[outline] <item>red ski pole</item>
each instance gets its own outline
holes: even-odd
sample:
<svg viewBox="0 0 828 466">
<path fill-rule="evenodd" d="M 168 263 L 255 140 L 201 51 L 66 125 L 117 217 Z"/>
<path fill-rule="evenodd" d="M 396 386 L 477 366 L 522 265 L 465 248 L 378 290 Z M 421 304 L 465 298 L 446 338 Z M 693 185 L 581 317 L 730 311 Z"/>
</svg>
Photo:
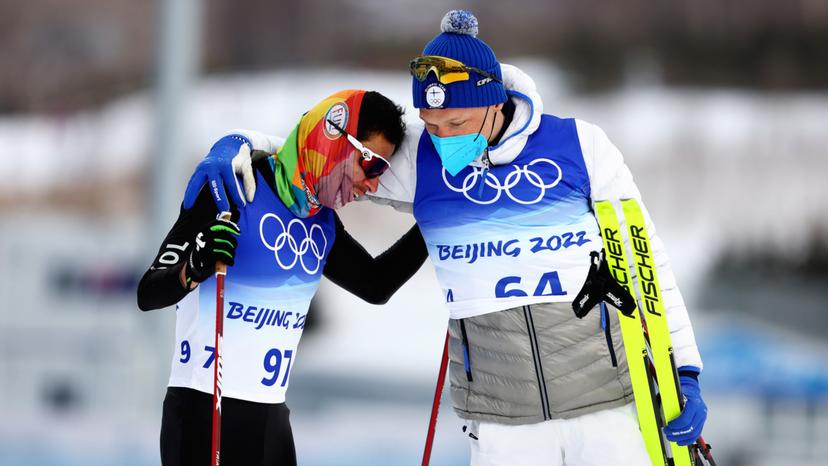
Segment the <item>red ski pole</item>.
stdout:
<svg viewBox="0 0 828 466">
<path fill-rule="evenodd" d="M 211 466 L 220 466 L 221 437 L 221 409 L 222 387 L 222 349 L 223 329 L 224 289 L 227 266 L 219 260 L 216 264 L 216 314 L 215 331 L 214 354 L 214 378 L 213 397 L 212 420 L 212 445 Z M 219 216 L 220 219 L 227 220 L 231 220 L 231 214 L 228 212 L 222 212 Z"/>
<path fill-rule="evenodd" d="M 695 450 L 696 462 L 699 465 L 703 465 L 702 457 L 705 460 L 708 466 L 717 466 L 715 461 L 712 456 L 711 451 L 710 445 L 706 443 L 702 436 L 699 436 L 696 442 L 693 446 Z"/>
<path fill-rule="evenodd" d="M 430 461 L 431 452 L 438 414 L 439 407 L 444 384 L 448 360 L 448 352 L 449 332 L 447 330 L 437 382 L 431 413 L 423 457 L 422 466 L 428 466 Z"/>
</svg>

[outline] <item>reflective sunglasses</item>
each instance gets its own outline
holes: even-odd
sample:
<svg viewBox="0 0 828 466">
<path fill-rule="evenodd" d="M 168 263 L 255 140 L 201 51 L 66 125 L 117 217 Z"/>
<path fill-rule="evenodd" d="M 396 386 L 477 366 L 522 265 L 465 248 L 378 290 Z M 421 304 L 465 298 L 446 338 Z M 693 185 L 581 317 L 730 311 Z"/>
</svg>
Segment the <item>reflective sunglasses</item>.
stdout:
<svg viewBox="0 0 828 466">
<path fill-rule="evenodd" d="M 378 177 L 388 169 L 390 165 L 388 160 L 366 147 L 355 137 L 345 131 L 340 126 L 330 119 L 326 121 L 342 134 L 345 135 L 350 144 L 354 147 L 361 153 L 362 157 L 359 162 L 367 178 L 369 179 Z"/>
<path fill-rule="evenodd" d="M 431 55 L 415 57 L 410 63 L 410 71 L 413 77 L 420 81 L 424 81 L 430 72 L 434 72 L 439 82 L 447 84 L 471 79 L 469 71 L 474 72 L 486 78 L 477 82 L 478 87 L 493 81 L 502 83 L 502 80 L 493 74 L 475 67 L 468 66 L 457 60 L 446 57 Z"/>
</svg>

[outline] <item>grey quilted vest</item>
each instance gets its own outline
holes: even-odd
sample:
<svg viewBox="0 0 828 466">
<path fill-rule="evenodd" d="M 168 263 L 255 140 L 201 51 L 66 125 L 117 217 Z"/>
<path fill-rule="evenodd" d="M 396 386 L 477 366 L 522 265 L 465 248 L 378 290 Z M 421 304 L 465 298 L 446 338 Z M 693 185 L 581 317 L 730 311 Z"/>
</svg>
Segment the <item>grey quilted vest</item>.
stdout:
<svg viewBox="0 0 828 466">
<path fill-rule="evenodd" d="M 544 303 L 504 310 L 470 318 L 450 321 L 450 388 L 455 412 L 463 419 L 488 421 L 514 425 L 535 423 L 550 419 L 570 418 L 626 404 L 634 400 L 616 311 L 607 305 L 605 313 L 597 306 L 583 320 L 575 317 L 570 303 Z"/>
</svg>

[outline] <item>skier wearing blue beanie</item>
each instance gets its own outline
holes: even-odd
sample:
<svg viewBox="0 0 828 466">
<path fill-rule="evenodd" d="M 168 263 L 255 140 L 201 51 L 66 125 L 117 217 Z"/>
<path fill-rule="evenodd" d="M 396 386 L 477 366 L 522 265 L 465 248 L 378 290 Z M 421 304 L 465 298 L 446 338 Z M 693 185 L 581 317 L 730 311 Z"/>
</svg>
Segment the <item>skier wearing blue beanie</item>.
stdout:
<svg viewBox="0 0 828 466">
<path fill-rule="evenodd" d="M 516 68 L 500 64 L 491 48 L 478 37 L 478 21 L 469 11 L 453 10 L 442 19 L 441 30 L 410 63 L 413 102 L 426 127 L 419 135 L 406 134 L 415 151 L 417 155 L 407 162 L 399 156 L 390 176 L 383 177 L 375 197 L 390 199 L 392 204 L 411 202 L 450 309 L 450 382 L 455 412 L 467 422 L 472 466 L 515 465 L 647 466 L 658 460 L 649 455 L 639 428 L 619 322 L 603 307 L 582 319 L 572 315 L 573 300 L 589 275 L 587 255 L 602 248 L 594 205 L 601 200 L 641 199 L 621 154 L 599 127 L 577 119 L 563 119 L 542 113 L 542 102 L 531 79 Z M 663 429 L 667 440 L 689 446 L 699 437 L 707 414 L 697 381 L 702 366 L 689 318 L 663 246 L 645 210 L 645 215 L 667 315 L 681 384 L 687 402 L 683 413 Z"/>
<path fill-rule="evenodd" d="M 425 126 L 408 125 L 405 139 L 370 199 L 413 213 L 425 239 L 450 315 L 450 390 L 455 412 L 467 422 L 463 430 L 471 445 L 471 465 L 582 466 L 646 466 L 657 460 L 645 446 L 633 401 L 633 388 L 618 315 L 602 305 L 586 315 L 578 312 L 577 294 L 594 282 L 592 257 L 600 257 L 603 241 L 595 210 L 599 203 L 631 199 L 641 203 L 641 196 L 621 153 L 598 126 L 576 119 L 543 114 L 543 103 L 531 78 L 514 66 L 500 63 L 491 48 L 478 37 L 478 20 L 469 12 L 455 9 L 444 16 L 440 33 L 408 64 L 412 79 L 412 99 Z M 708 412 L 697 381 L 703 367 L 690 321 L 666 251 L 645 208 L 641 208 L 663 304 L 678 378 L 685 400 L 682 412 L 662 428 L 667 441 L 691 446 L 700 436 Z M 229 168 L 235 153 L 210 153 L 207 160 Z M 256 141 L 277 139 L 251 131 L 236 132 Z"/>
</svg>

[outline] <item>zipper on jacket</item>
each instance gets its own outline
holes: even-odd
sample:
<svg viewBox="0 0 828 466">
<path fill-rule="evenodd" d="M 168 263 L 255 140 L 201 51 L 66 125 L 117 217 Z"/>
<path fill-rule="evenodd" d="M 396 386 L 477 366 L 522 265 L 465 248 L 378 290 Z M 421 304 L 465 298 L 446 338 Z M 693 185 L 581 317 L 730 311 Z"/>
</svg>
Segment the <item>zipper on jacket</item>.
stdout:
<svg viewBox="0 0 828 466">
<path fill-rule="evenodd" d="M 617 367 L 617 359 L 613 343 L 611 332 L 611 326 L 609 320 L 610 319 L 608 310 L 605 303 L 603 301 L 599 303 L 601 312 L 601 326 L 604 331 L 607 343 L 607 346 L 610 354 L 612 365 L 613 367 Z"/>
<path fill-rule="evenodd" d="M 469 346 L 467 334 L 465 326 L 464 319 L 459 319 L 462 341 L 464 360 L 464 364 L 467 380 L 472 383 L 473 379 L 470 367 L 470 361 Z"/>
<path fill-rule="evenodd" d="M 542 366 L 539 346 L 530 306 L 523 306 L 524 315 L 527 325 L 527 329 L 529 337 L 538 384 L 544 419 L 548 420 L 552 418 Z"/>
</svg>

